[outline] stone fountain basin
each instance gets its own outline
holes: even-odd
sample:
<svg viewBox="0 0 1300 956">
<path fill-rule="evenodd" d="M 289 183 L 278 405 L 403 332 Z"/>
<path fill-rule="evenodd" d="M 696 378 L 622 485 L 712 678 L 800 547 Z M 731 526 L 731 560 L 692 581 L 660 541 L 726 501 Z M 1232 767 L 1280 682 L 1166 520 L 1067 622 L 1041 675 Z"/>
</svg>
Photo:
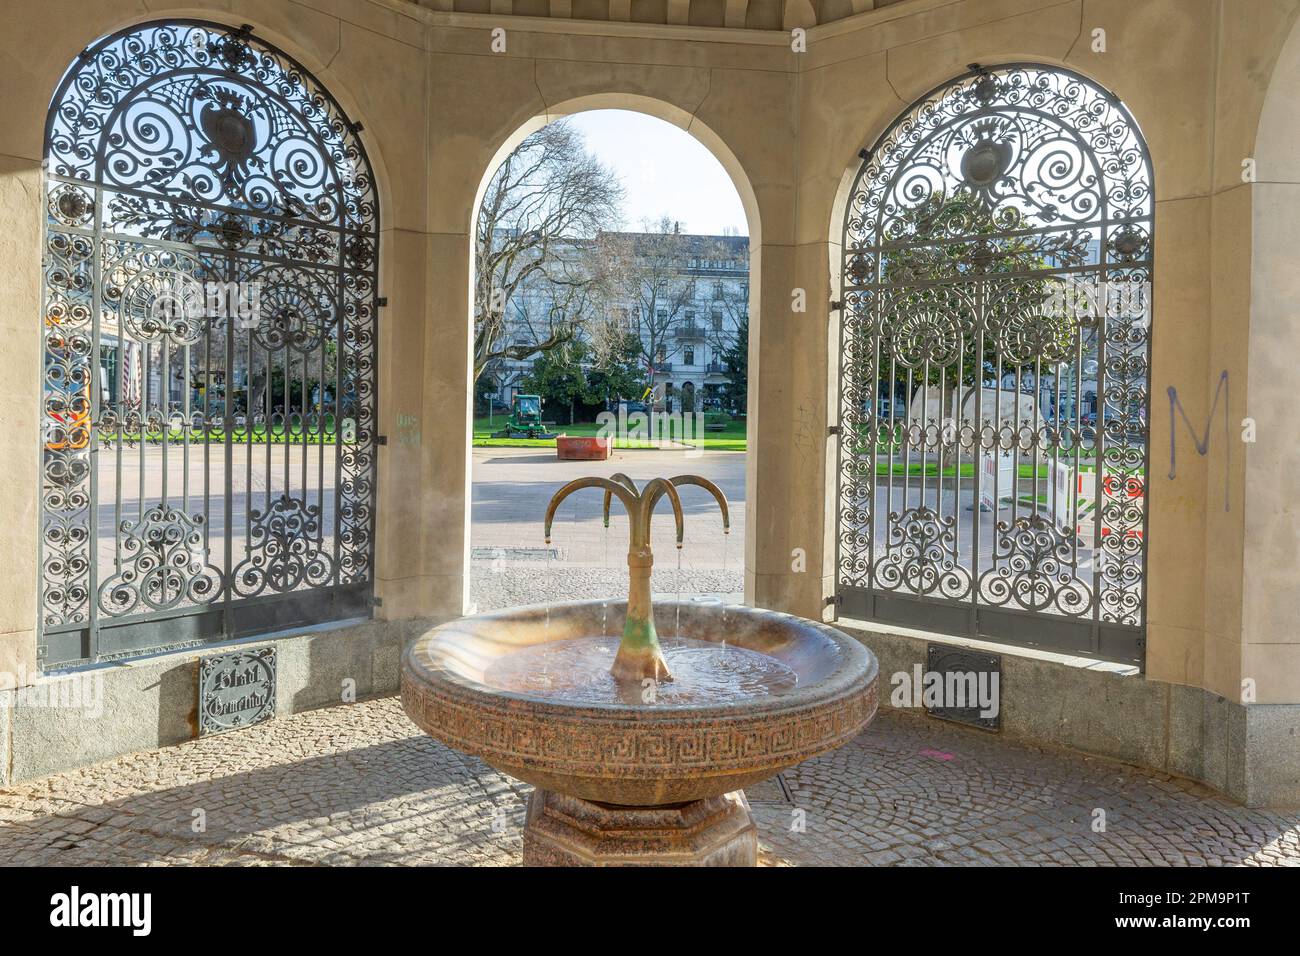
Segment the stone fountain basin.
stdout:
<svg viewBox="0 0 1300 956">
<path fill-rule="evenodd" d="M 777 612 L 741 606 L 687 602 L 656 602 L 655 615 L 663 638 L 679 633 L 688 637 L 771 654 L 798 676 L 795 687 L 763 697 L 715 705 L 664 705 L 566 703 L 493 688 L 483 683 L 484 671 L 499 658 L 538 643 L 621 632 L 625 602 L 596 600 L 515 608 L 463 618 L 428 631 L 406 648 L 400 669 L 403 708 L 415 724 L 447 746 L 477 756 L 501 772 L 539 787 L 601 803 L 625 806 L 659 806 L 716 797 L 755 784 L 809 758 L 846 743 L 870 724 L 877 708 L 877 660 L 864 646 L 832 627 Z"/>
</svg>

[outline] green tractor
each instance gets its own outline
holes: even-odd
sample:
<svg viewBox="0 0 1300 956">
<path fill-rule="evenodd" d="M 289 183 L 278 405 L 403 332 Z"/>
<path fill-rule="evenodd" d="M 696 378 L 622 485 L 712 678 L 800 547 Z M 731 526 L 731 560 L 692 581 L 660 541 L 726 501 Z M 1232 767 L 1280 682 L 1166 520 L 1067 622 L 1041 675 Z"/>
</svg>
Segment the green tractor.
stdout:
<svg viewBox="0 0 1300 956">
<path fill-rule="evenodd" d="M 492 438 L 512 438 L 553 439 L 557 435 L 548 431 L 546 426 L 553 423 L 543 422 L 541 418 L 542 398 L 535 394 L 516 394 L 513 399 L 512 409 L 505 428 L 492 434 Z"/>
</svg>

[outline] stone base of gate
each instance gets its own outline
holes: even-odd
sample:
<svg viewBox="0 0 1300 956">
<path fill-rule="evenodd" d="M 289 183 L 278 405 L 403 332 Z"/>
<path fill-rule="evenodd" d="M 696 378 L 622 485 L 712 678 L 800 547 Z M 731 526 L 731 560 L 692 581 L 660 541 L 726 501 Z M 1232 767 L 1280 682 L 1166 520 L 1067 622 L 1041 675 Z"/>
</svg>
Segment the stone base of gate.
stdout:
<svg viewBox="0 0 1300 956">
<path fill-rule="evenodd" d="M 926 667 L 929 644 L 969 647 L 1001 655 L 1000 708 L 1001 734 L 1027 742 L 1059 746 L 1195 780 L 1251 807 L 1300 807 L 1300 704 L 1240 704 L 1199 688 L 1151 680 L 1132 667 L 840 618 L 835 625 L 867 645 L 878 658 L 884 684 L 896 673 L 911 674 L 915 666 Z M 881 707 L 891 707 L 890 686 L 881 692 Z"/>
<path fill-rule="evenodd" d="M 230 650 L 275 646 L 277 661 L 276 716 L 395 693 L 399 688 L 399 658 L 406 641 L 427 630 L 434 622 L 422 620 L 341 622 L 274 637 L 267 635 L 163 655 L 85 668 L 63 675 L 38 675 L 20 689 L 0 688 L 0 786 L 89 765 L 129 753 L 181 743 L 197 736 L 199 658 Z"/>
</svg>

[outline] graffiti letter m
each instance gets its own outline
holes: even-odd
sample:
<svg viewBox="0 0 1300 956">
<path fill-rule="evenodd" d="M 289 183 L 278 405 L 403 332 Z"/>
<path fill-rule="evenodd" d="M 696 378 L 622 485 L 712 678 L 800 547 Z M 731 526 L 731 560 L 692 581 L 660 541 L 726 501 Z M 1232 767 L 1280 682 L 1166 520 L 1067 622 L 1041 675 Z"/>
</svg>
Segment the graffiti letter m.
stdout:
<svg viewBox="0 0 1300 956">
<path fill-rule="evenodd" d="M 1199 455 L 1204 456 L 1208 453 L 1210 432 L 1214 416 L 1218 406 L 1221 392 L 1224 398 L 1225 456 L 1224 501 L 1225 511 L 1229 510 L 1229 488 L 1231 440 L 1231 433 L 1229 421 L 1229 374 L 1226 369 L 1221 372 L 1207 420 L 1203 433 L 1199 437 L 1178 397 L 1176 387 L 1170 386 L 1167 391 L 1170 403 L 1170 467 L 1168 476 L 1172 481 L 1176 476 L 1176 457 L 1177 423 L 1175 416 L 1175 410 L 1180 415 L 1193 439 L 1195 447 Z"/>
</svg>

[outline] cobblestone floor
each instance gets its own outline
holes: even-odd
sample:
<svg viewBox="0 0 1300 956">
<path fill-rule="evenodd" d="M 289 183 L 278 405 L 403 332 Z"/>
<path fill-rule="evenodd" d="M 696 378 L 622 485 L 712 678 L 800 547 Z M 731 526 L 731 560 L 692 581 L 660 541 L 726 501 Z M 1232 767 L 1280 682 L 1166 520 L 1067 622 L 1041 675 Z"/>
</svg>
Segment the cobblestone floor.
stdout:
<svg viewBox="0 0 1300 956">
<path fill-rule="evenodd" d="M 523 811 L 529 788 L 418 734 L 393 697 L 283 718 L 249 730 L 144 753 L 0 791 L 0 864 L 189 864 L 284 865 L 359 864 L 513 864 L 520 858 Z M 1062 751 L 1031 748 L 913 715 L 884 714 L 855 742 L 748 791 L 761 833 L 763 859 L 768 865 L 1155 864 L 1300 865 L 1300 812 L 1274 813 L 1236 807 L 1197 785 Z M 1096 810 L 1105 811 L 1105 833 L 1092 830 Z"/>
</svg>

